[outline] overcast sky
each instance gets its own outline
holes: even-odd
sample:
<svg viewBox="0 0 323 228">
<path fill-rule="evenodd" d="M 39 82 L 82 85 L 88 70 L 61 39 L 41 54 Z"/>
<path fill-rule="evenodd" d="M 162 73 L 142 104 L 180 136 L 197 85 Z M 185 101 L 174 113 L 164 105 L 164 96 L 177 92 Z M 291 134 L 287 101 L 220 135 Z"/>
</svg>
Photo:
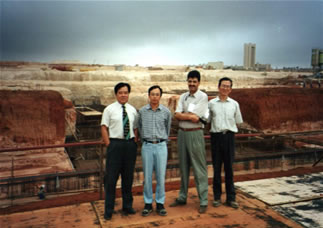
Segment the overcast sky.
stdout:
<svg viewBox="0 0 323 228">
<path fill-rule="evenodd" d="M 311 62 L 311 48 L 318 48 L 323 49 L 323 1 L 167 1 L 26 1 L 0 0 L 1 40 L 1 60 L 31 61 L 48 62 L 63 60 L 77 60 L 81 62 L 93 64 L 122 64 L 133 65 L 137 64 L 146 66 L 159 64 L 178 65 L 199 64 L 217 61 L 223 61 L 225 65 L 243 65 L 243 44 L 252 42 L 256 44 L 256 62 L 272 64 L 273 67 L 293 66 L 310 67 Z"/>
</svg>

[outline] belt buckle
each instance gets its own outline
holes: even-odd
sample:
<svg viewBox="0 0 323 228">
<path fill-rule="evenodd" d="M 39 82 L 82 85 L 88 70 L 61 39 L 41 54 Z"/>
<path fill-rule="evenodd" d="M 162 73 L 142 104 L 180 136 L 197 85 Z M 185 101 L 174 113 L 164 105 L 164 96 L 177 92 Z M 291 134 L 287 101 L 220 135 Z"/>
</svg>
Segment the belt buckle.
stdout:
<svg viewBox="0 0 323 228">
<path fill-rule="evenodd" d="M 159 140 L 154 141 L 154 144 L 158 144 L 162 142 L 164 140 L 160 139 L 157 139 Z"/>
<path fill-rule="evenodd" d="M 157 144 L 160 143 L 160 140 L 152 140 L 150 141 L 148 140 L 145 142 L 153 144 Z"/>
<path fill-rule="evenodd" d="M 158 144 L 166 140 L 160 139 L 157 140 L 152 142 L 155 144 Z"/>
<path fill-rule="evenodd" d="M 229 131 L 227 130 L 226 130 L 221 133 L 224 134 L 225 134 Z"/>
</svg>

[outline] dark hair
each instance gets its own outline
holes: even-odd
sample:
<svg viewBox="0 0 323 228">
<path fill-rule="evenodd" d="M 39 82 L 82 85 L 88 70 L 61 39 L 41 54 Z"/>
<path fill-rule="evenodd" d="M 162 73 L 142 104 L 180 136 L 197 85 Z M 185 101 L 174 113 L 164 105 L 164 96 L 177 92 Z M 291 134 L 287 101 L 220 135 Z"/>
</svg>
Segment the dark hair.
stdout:
<svg viewBox="0 0 323 228">
<path fill-rule="evenodd" d="M 233 85 L 233 83 L 231 79 L 227 77 L 224 77 L 220 79 L 218 84 L 218 88 L 219 86 L 220 88 L 222 81 L 230 81 L 231 83 L 231 89 Z"/>
<path fill-rule="evenodd" d="M 192 71 L 190 71 L 187 76 L 187 80 L 190 78 L 197 78 L 200 83 L 200 75 L 199 71 L 195 70 Z"/>
<path fill-rule="evenodd" d="M 114 88 L 114 93 L 117 94 L 117 93 L 121 88 L 126 86 L 128 89 L 129 94 L 131 90 L 131 86 L 127 83 L 121 82 L 117 84 Z"/>
<path fill-rule="evenodd" d="M 160 96 L 162 96 L 163 91 L 159 85 L 153 85 L 155 86 L 151 86 L 148 90 L 148 95 L 150 95 L 151 90 L 158 88 L 160 91 Z"/>
</svg>

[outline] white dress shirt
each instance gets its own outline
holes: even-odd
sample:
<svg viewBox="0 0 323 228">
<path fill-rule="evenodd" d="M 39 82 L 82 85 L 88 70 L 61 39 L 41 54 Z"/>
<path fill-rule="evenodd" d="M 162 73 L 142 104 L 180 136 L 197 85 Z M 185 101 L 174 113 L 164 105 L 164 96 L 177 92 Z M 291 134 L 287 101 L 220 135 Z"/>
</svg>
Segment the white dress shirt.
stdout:
<svg viewBox="0 0 323 228">
<path fill-rule="evenodd" d="M 115 138 L 124 139 L 123 130 L 123 117 L 122 113 L 123 113 L 122 105 L 117 101 L 107 106 L 104 110 L 101 121 L 101 125 L 105 125 L 108 129 L 109 133 L 109 138 Z M 135 137 L 134 130 L 135 129 L 137 129 L 137 112 L 135 108 L 131 105 L 127 103 L 125 105 L 126 110 L 129 120 L 130 134 L 130 138 L 131 138 Z"/>
<path fill-rule="evenodd" d="M 200 117 L 204 116 L 208 111 L 208 96 L 203 92 L 199 90 L 198 90 L 192 95 L 191 96 L 189 92 L 187 92 L 181 95 L 175 112 L 182 113 L 193 113 Z M 201 122 L 195 123 L 194 123 L 190 121 L 179 121 L 179 127 L 182 128 L 203 128 L 204 126 Z"/>
<path fill-rule="evenodd" d="M 239 105 L 236 101 L 228 97 L 225 101 L 222 101 L 217 97 L 209 101 L 209 109 L 210 113 L 211 127 L 210 132 L 214 133 L 227 131 L 238 132 L 238 129 L 236 124 L 239 124 L 243 122 L 241 113 Z"/>
</svg>

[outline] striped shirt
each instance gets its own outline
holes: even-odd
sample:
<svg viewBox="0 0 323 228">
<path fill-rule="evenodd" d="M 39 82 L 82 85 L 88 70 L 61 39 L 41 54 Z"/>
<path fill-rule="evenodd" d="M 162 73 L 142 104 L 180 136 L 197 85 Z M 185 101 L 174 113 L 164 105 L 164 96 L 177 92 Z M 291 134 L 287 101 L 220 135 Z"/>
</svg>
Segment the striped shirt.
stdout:
<svg viewBox="0 0 323 228">
<path fill-rule="evenodd" d="M 160 104 L 156 110 L 153 110 L 150 105 L 151 104 L 148 104 L 144 106 L 139 110 L 138 119 L 138 129 L 142 140 L 154 141 L 155 140 L 168 140 L 168 138 L 170 133 L 171 123 L 172 116 L 170 110 L 166 107 L 164 105 Z"/>
</svg>

